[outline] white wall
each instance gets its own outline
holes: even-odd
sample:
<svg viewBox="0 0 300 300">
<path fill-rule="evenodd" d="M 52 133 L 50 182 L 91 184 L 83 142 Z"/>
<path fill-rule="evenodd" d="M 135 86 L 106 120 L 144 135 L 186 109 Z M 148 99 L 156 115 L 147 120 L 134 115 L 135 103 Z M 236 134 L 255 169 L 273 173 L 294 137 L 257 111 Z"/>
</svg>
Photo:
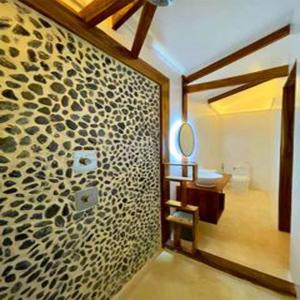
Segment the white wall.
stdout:
<svg viewBox="0 0 300 300">
<path fill-rule="evenodd" d="M 279 188 L 279 184 L 280 162 L 280 154 L 281 132 L 281 109 L 276 109 L 278 110 L 274 110 L 274 132 L 273 130 L 274 135 L 272 140 L 273 140 L 272 150 L 270 159 L 273 161 L 271 169 L 270 178 L 271 182 L 270 191 L 270 196 L 272 197 L 274 206 L 274 216 L 278 216 L 278 210 Z"/>
<path fill-rule="evenodd" d="M 225 166 L 225 170 L 231 172 L 233 167 L 245 162 L 249 163 L 251 170 L 251 188 L 263 190 L 271 192 L 275 185 L 271 175 L 275 170 L 274 162 L 279 160 L 278 154 L 278 138 L 281 132 L 276 132 L 276 126 L 277 120 L 275 110 L 226 115 L 220 115 L 220 133 L 221 159 Z"/>
<path fill-rule="evenodd" d="M 274 199 L 277 199 L 279 166 L 280 136 L 280 110 L 274 110 L 234 114 L 218 115 L 211 110 L 208 105 L 191 101 L 189 109 L 189 120 L 193 127 L 195 132 L 196 142 L 196 149 L 194 153 L 193 158 L 201 167 L 220 170 L 223 163 L 225 167 L 225 171 L 231 173 L 233 168 L 241 163 L 247 162 L 251 167 L 251 188 L 264 190 L 273 194 Z"/>
<path fill-rule="evenodd" d="M 221 170 L 220 145 L 220 133 L 219 118 L 214 111 L 210 109 L 208 105 L 191 100 L 189 103 L 189 121 L 192 126 L 194 130 L 195 138 L 195 150 L 190 160 L 197 162 L 200 168 L 213 169 Z"/>
</svg>

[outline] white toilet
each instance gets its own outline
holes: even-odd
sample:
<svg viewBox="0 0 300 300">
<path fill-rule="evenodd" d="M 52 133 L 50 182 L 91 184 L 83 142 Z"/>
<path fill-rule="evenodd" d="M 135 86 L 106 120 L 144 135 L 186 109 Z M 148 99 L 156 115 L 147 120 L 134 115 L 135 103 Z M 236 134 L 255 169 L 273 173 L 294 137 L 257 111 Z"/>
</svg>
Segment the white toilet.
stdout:
<svg viewBox="0 0 300 300">
<path fill-rule="evenodd" d="M 250 189 L 251 173 L 251 169 L 249 164 L 247 163 L 242 163 L 236 165 L 232 167 L 232 177 L 230 183 L 230 188 L 234 190 L 240 192 L 245 192 Z"/>
</svg>

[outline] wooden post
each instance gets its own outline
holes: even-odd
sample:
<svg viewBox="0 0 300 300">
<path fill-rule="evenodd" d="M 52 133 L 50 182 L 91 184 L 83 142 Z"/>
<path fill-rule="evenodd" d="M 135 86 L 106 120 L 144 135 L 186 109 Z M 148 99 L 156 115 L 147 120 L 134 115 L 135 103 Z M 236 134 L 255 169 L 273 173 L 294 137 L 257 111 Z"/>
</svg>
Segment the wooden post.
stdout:
<svg viewBox="0 0 300 300">
<path fill-rule="evenodd" d="M 182 225 L 174 224 L 174 248 L 177 249 L 181 249 L 181 244 L 180 242 L 182 229 L 181 226 Z"/>
<path fill-rule="evenodd" d="M 192 246 L 192 254 L 194 254 L 196 252 L 198 240 L 198 236 L 197 234 L 198 230 L 199 214 L 199 210 L 197 210 L 193 215 L 193 222 L 192 235 L 193 239 Z"/>
<path fill-rule="evenodd" d="M 280 167 L 279 194 L 279 231 L 290 232 L 291 228 L 291 218 L 292 196 L 293 167 L 294 141 L 294 132 L 295 112 L 296 90 L 296 84 L 297 64 L 296 62 L 290 74 L 284 87 L 283 95 L 282 110 L 281 137 Z"/>
<path fill-rule="evenodd" d="M 181 184 L 181 206 L 185 207 L 188 203 L 187 198 L 187 183 L 186 181 L 182 181 Z"/>
<path fill-rule="evenodd" d="M 188 95 L 189 94 L 185 93 L 184 81 L 185 83 L 185 76 L 182 75 L 182 123 L 187 122 L 188 120 Z M 188 166 L 184 166 L 184 165 L 182 167 L 182 175 L 183 177 L 187 177 L 188 175 Z M 183 156 L 182 161 L 183 165 L 184 164 L 186 163 L 187 163 L 187 158 Z"/>
<path fill-rule="evenodd" d="M 195 183 L 197 181 L 198 177 L 198 164 L 194 164 L 196 165 L 193 165 L 192 169 L 193 169 L 192 173 L 193 171 L 193 182 Z"/>
</svg>

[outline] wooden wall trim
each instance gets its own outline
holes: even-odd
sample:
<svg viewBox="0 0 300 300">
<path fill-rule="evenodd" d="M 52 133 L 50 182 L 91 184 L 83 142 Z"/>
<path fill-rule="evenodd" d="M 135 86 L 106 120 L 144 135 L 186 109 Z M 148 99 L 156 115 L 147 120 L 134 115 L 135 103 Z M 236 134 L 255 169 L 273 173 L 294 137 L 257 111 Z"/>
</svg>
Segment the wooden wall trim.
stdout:
<svg viewBox="0 0 300 300">
<path fill-rule="evenodd" d="M 185 83 L 187 84 L 224 67 L 236 61 L 257 51 L 285 37 L 289 35 L 291 30 L 291 25 L 287 25 L 277 30 L 266 36 L 252 43 L 247 46 L 240 49 L 211 64 L 192 74 L 186 77 Z"/>
<path fill-rule="evenodd" d="M 181 250 L 175 250 L 183 255 L 205 264 L 222 271 L 237 277 L 251 282 L 255 284 L 286 295 L 292 296 L 296 296 L 295 284 L 291 282 L 271 275 L 254 269 L 240 264 L 226 259 L 222 257 L 197 249 L 196 253 L 192 254 Z M 174 247 L 173 243 L 169 241 L 166 245 L 166 249 L 167 248 L 174 251 Z"/>
<path fill-rule="evenodd" d="M 182 76 L 182 107 L 181 105 L 182 113 L 182 122 L 187 122 L 188 118 L 188 96 L 186 92 L 185 91 L 184 85 L 185 77 L 186 76 Z"/>
<path fill-rule="evenodd" d="M 164 163 L 170 161 L 169 152 L 169 113 L 170 115 L 169 108 L 170 110 L 169 101 L 170 86 L 167 82 L 161 86 L 161 148 L 161 164 L 160 168 L 161 172 L 161 204 L 160 202 L 161 210 L 161 246 L 165 245 L 170 236 L 170 228 L 168 222 L 166 221 L 166 217 L 168 213 L 168 209 L 166 205 L 165 206 L 166 201 L 170 199 L 170 182 L 165 179 L 166 174 L 169 174 L 169 166 L 165 166 Z"/>
<path fill-rule="evenodd" d="M 208 265 L 228 273 L 235 276 L 249 281 L 255 284 L 262 286 L 280 293 L 289 295 L 296 296 L 295 285 L 291 282 L 285 280 L 265 273 L 245 266 L 228 260 L 209 253 L 204 251 L 198 250 L 195 259 Z"/>
<path fill-rule="evenodd" d="M 186 93 L 184 88 L 185 76 L 182 76 L 182 113 L 182 123 L 187 122 L 188 122 L 188 94 Z M 188 175 L 188 166 L 183 165 L 182 168 L 182 175 L 183 177 L 187 177 Z M 186 159 L 182 154 L 182 163 L 186 163 Z"/>
<path fill-rule="evenodd" d="M 230 86 L 238 85 L 253 82 L 264 80 L 268 80 L 287 76 L 289 71 L 289 67 L 290 66 L 286 65 L 281 66 L 256 72 L 226 78 L 202 83 L 185 86 L 185 93 L 193 93 L 201 91 L 213 89 Z"/>
</svg>

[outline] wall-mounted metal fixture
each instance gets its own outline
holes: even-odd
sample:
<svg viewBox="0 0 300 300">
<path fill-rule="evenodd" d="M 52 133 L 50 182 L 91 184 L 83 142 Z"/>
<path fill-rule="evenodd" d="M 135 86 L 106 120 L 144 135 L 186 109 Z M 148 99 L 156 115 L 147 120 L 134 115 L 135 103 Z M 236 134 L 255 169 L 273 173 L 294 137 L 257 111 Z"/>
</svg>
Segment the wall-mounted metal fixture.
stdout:
<svg viewBox="0 0 300 300">
<path fill-rule="evenodd" d="M 85 165 L 86 166 L 91 164 L 92 162 L 92 160 L 88 158 L 82 157 L 79 159 L 79 161 L 81 165 Z"/>
<path fill-rule="evenodd" d="M 73 154 L 73 171 L 75 174 L 88 172 L 97 169 L 97 155 L 96 151 L 90 150 L 92 151 L 75 151 Z"/>
<path fill-rule="evenodd" d="M 96 187 L 80 191 L 75 193 L 75 202 L 76 210 L 80 212 L 80 211 L 84 211 L 93 207 L 97 205 L 98 201 L 98 191 Z"/>
<path fill-rule="evenodd" d="M 147 1 L 157 6 L 169 6 L 175 1 L 173 0 L 149 0 Z"/>
</svg>

